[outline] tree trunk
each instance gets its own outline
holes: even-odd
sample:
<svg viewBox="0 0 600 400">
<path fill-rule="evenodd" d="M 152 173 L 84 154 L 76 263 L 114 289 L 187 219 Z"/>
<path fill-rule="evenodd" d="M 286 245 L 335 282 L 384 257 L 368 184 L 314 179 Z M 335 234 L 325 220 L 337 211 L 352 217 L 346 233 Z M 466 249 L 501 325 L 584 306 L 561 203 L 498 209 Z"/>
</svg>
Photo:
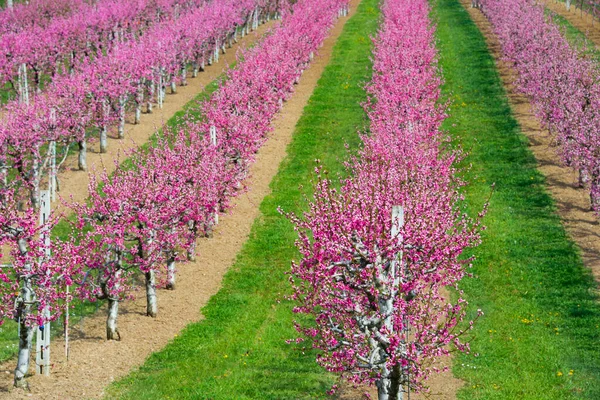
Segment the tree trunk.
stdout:
<svg viewBox="0 0 600 400">
<path fill-rule="evenodd" d="M 7 8 L 12 9 L 13 7 L 13 0 L 7 0 L 6 4 Z"/>
<path fill-rule="evenodd" d="M 100 153 L 106 153 L 108 144 L 107 141 L 107 127 L 105 123 L 101 128 L 100 137 Z"/>
<path fill-rule="evenodd" d="M 20 291 L 21 303 L 18 304 L 17 314 L 20 332 L 19 337 L 19 345 L 17 366 L 14 373 L 14 386 L 22 388 L 29 388 L 25 378 L 29 368 L 33 337 L 35 327 L 28 323 L 28 319 L 32 305 L 35 301 L 35 293 L 33 292 L 31 278 L 28 273 L 31 271 L 31 265 L 26 266 L 27 275 L 20 278 L 21 282 L 21 287 Z M 28 244 L 26 240 L 20 238 L 18 245 L 20 254 L 24 256 L 28 254 Z"/>
<path fill-rule="evenodd" d="M 83 140 L 78 142 L 78 147 L 79 151 L 78 158 L 78 166 L 79 170 L 86 171 L 87 169 L 87 144 L 85 139 Z"/>
<path fill-rule="evenodd" d="M 166 288 L 170 290 L 174 290 L 175 288 L 176 276 L 176 263 L 175 258 L 174 256 L 170 256 L 167 261 L 167 279 Z"/>
<path fill-rule="evenodd" d="M 396 365 L 391 372 L 386 368 L 382 371 L 382 375 L 380 379 L 376 381 L 376 385 L 378 389 L 378 400 L 403 400 L 403 393 L 401 384 L 400 379 L 401 377 L 400 366 Z"/>
<path fill-rule="evenodd" d="M 118 330 L 117 324 L 119 301 L 115 299 L 108 299 L 108 311 L 106 324 L 107 340 L 120 340 L 120 334 Z"/>
<path fill-rule="evenodd" d="M 126 98 L 127 97 L 123 96 L 119 99 L 119 117 L 118 134 L 118 138 L 120 139 L 124 139 L 125 119 L 126 115 L 125 114 Z"/>
<path fill-rule="evenodd" d="M 150 114 L 153 112 L 153 102 L 152 104 L 154 94 L 155 92 L 155 83 L 153 79 L 150 84 L 148 97 L 147 108 L 147 113 Z"/>
<path fill-rule="evenodd" d="M 157 315 L 157 298 L 155 280 L 155 274 L 154 270 L 150 270 L 149 272 L 145 273 L 146 284 L 147 306 L 147 316 L 155 318 Z"/>
<path fill-rule="evenodd" d="M 182 81 L 181 85 L 183 86 L 187 86 L 187 68 L 185 64 L 185 62 L 182 66 L 181 71 L 181 75 Z"/>
<path fill-rule="evenodd" d="M 29 326 L 25 323 L 25 316 L 29 313 L 25 310 L 22 314 L 19 325 L 20 329 L 19 344 L 18 357 L 17 366 L 14 373 L 14 386 L 27 389 L 28 388 L 28 384 L 25 378 L 29 369 L 33 339 L 35 327 Z"/>
</svg>

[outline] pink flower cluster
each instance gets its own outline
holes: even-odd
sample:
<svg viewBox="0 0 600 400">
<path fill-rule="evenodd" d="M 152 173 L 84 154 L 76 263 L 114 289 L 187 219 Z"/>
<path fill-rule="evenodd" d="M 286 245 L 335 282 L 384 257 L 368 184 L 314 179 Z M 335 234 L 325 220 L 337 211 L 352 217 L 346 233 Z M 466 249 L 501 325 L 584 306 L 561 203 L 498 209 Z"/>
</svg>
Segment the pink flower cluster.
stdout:
<svg viewBox="0 0 600 400">
<path fill-rule="evenodd" d="M 437 69 L 434 30 L 428 18 L 430 10 L 426 1 L 388 0 L 383 3 L 383 24 L 375 41 L 373 80 L 367 87 L 370 99 L 365 106 L 371 123 L 369 133 L 363 136 L 364 148 L 347 164 L 351 177 L 342 180 L 340 189 L 317 168 L 319 177 L 309 210 L 301 216 L 290 215 L 299 235 L 297 246 L 302 256 L 300 262 L 292 264 L 293 299 L 298 303 L 295 312 L 312 316 L 315 322 L 309 325 L 297 323 L 297 329 L 312 341 L 314 347 L 320 350 L 317 361 L 326 368 L 357 384 L 377 384 L 380 399 L 396 399 L 402 390 L 424 391 L 426 378 L 435 370 L 434 359 L 448 354 L 452 347 L 468 352 L 468 345 L 459 338 L 465 332 L 458 327 L 465 315 L 466 301 L 460 297 L 454 304 L 442 290 L 447 287 L 454 287 L 465 274 L 471 260 L 463 257 L 467 248 L 478 245 L 481 225 L 459 210 L 461 181 L 456 178 L 454 164 L 459 154 L 445 151 L 446 139 L 439 127 L 446 115 L 443 106 L 439 106 L 441 81 Z"/>
<path fill-rule="evenodd" d="M 0 15 L 0 86 L 4 87 L 7 82 L 12 82 L 15 90 L 19 67 L 25 63 L 38 86 L 43 75 L 54 76 L 63 68 L 91 57 L 95 57 L 99 51 L 108 51 L 122 40 L 139 38 L 151 27 L 157 23 L 173 21 L 205 3 L 204 0 L 183 1 L 175 0 L 150 1 L 146 0 L 136 2 L 112 0 L 88 4 L 82 1 L 63 0 L 56 3 L 48 1 L 37 1 L 35 5 L 17 5 L 14 10 L 4 10 Z"/>
<path fill-rule="evenodd" d="M 558 150 L 563 162 L 579 171 L 581 186 L 589 184 L 591 203 L 596 212 L 600 211 L 600 86 L 600 72 L 596 62 L 568 42 L 559 29 L 544 13 L 544 8 L 532 0 L 513 0 L 487 1 L 483 0 L 483 11 L 494 27 L 494 31 L 500 40 L 505 58 L 513 64 L 518 73 L 517 88 L 529 97 L 536 115 L 545 127 L 553 134 L 558 145 Z"/>
<path fill-rule="evenodd" d="M 32 0 L 25 3 L 20 3 L 14 4 L 12 9 L 7 7 L 0 10 L 0 35 L 11 32 L 16 33 L 30 28 L 34 26 L 46 26 L 57 18 L 70 16 L 88 4 L 85 0 L 56 0 L 52 1 L 40 0 Z"/>
</svg>

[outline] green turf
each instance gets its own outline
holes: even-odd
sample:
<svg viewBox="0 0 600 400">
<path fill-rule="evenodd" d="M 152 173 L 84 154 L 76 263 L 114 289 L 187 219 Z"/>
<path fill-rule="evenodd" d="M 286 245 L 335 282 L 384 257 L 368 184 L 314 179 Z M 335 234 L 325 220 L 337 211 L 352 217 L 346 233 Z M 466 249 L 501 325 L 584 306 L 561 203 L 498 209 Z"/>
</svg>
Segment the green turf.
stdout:
<svg viewBox="0 0 600 400">
<path fill-rule="evenodd" d="M 473 269 L 476 279 L 466 279 L 461 285 L 473 310 L 481 308 L 486 315 L 477 323 L 471 348 L 478 356 L 457 356 L 453 371 L 467 383 L 458 396 L 462 399 L 537 399 L 600 398 L 600 307 L 594 294 L 595 283 L 583 265 L 577 248 L 567 236 L 556 213 L 555 204 L 544 188 L 545 178 L 536 170 L 536 162 L 511 112 L 493 60 L 480 33 L 458 0 L 433 0 L 435 18 L 439 21 L 437 35 L 445 80 L 444 93 L 454 101 L 445 125 L 454 140 L 470 153 L 464 164 L 473 164 L 466 177 L 471 184 L 466 189 L 466 198 L 471 210 L 478 211 L 490 192 L 490 184 L 495 183 L 496 187 L 485 222 L 488 228 L 483 237 L 483 243 L 475 252 L 477 258 Z"/>
<path fill-rule="evenodd" d="M 313 352 L 286 344 L 285 340 L 296 336 L 292 323 L 291 304 L 282 297 L 289 290 L 285 272 L 289 270 L 290 261 L 298 255 L 294 247 L 295 235 L 289 222 L 276 211 L 278 205 L 289 211 L 297 211 L 303 206 L 302 193 L 309 190 L 315 158 L 320 158 L 332 173 L 343 172 L 342 160 L 347 156 L 344 141 L 356 150 L 359 142 L 357 131 L 364 126 L 365 117 L 360 104 L 366 97 L 361 85 L 370 79 L 370 35 L 374 34 L 377 24 L 377 0 L 363 0 L 356 15 L 349 21 L 335 47 L 332 59 L 325 71 L 298 124 L 288 154 L 271 186 L 273 192 L 260 204 L 261 216 L 254 223 L 250 238 L 239 255 L 235 264 L 225 276 L 222 288 L 203 310 L 206 320 L 189 326 L 163 350 L 152 355 L 140 369 L 110 388 L 108 398 L 133 399 L 294 399 L 323 398 L 334 379 L 316 365 Z M 304 189 L 299 189 L 298 184 L 305 184 Z"/>
</svg>

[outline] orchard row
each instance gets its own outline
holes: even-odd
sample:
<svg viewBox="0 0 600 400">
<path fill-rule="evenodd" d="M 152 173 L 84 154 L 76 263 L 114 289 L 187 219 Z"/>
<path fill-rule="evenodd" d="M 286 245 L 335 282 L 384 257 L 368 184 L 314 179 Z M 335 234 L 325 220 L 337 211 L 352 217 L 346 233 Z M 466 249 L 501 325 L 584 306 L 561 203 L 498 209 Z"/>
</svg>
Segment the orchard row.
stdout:
<svg viewBox="0 0 600 400">
<path fill-rule="evenodd" d="M 444 104 L 440 104 L 440 84 L 433 27 L 428 17 L 430 9 L 426 0 L 389 0 L 382 3 L 383 24 L 375 41 L 373 79 L 367 87 L 369 98 L 366 109 L 370 122 L 369 134 L 362 135 L 363 147 L 357 156 L 348 163 L 349 177 L 338 184 L 332 181 L 319 169 L 316 190 L 308 211 L 301 216 L 289 215 L 299 233 L 298 248 L 303 258 L 292 266 L 295 312 L 313 316 L 311 325 L 298 324 L 297 328 L 320 352 L 317 361 L 328 370 L 339 374 L 355 384 L 376 384 L 379 399 L 396 400 L 406 391 L 422 392 L 426 387 L 426 379 L 436 370 L 434 362 L 454 349 L 468 352 L 469 346 L 461 338 L 470 325 L 459 326 L 466 316 L 466 301 L 460 297 L 453 303 L 444 289 L 454 287 L 465 276 L 471 260 L 460 256 L 469 248 L 479 244 L 480 218 L 473 220 L 459 210 L 461 181 L 457 179 L 454 165 L 461 152 L 445 150 L 446 137 L 439 127 L 446 116 Z"/>
<path fill-rule="evenodd" d="M 504 55 L 514 66 L 518 74 L 517 84 L 520 91 L 527 95 L 531 101 L 536 115 L 544 126 L 554 135 L 562 161 L 578 171 L 580 185 L 589 187 L 591 203 L 594 210 L 600 213 L 600 129 L 600 70 L 596 61 L 584 55 L 582 51 L 571 45 L 561 33 L 558 27 L 545 16 L 543 7 L 530 0 L 518 0 L 488 1 L 484 0 L 482 10 L 492 24 L 501 44 Z"/>
<path fill-rule="evenodd" d="M 0 125 L 0 181 L 6 181 L 13 170 L 18 176 L 16 180 L 30 191 L 31 202 L 37 207 L 40 185 L 45 175 L 56 180 L 56 171 L 66 159 L 72 146 L 77 146 L 79 151 L 79 169 L 86 170 L 87 138 L 95 132 L 99 136 L 100 152 L 107 152 L 109 127 L 118 125 L 118 137 L 124 138 L 125 114 L 129 108 L 135 108 L 135 121 L 139 121 L 143 106 L 150 113 L 155 102 L 162 106 L 167 85 L 175 92 L 177 82 L 185 83 L 189 65 L 193 65 L 193 75 L 224 52 L 226 46 L 236 40 L 238 33 L 243 35 L 258 26 L 259 22 L 275 15 L 274 2 L 259 8 L 259 1 L 216 0 L 197 8 L 192 8 L 175 20 L 157 24 L 138 39 L 120 43 L 106 53 L 81 64 L 71 72 L 56 76 L 43 93 L 35 94 L 29 98 L 11 102 L 6 106 Z"/>
</svg>

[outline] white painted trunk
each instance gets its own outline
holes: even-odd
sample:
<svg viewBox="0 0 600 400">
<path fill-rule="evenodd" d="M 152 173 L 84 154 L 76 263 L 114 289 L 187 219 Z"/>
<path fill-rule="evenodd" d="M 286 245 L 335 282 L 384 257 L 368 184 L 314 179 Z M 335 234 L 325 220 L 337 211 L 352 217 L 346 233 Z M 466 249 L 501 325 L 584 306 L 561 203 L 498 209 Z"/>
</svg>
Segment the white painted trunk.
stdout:
<svg viewBox="0 0 600 400">
<path fill-rule="evenodd" d="M 39 162 L 36 157 L 32 162 L 31 178 L 32 186 L 30 190 L 30 200 L 33 208 L 38 209 L 39 205 L 40 195 L 40 167 Z"/>
<path fill-rule="evenodd" d="M 150 114 L 153 112 L 153 103 L 152 103 L 155 91 L 155 83 L 153 79 L 151 83 L 150 83 L 148 100 L 147 105 L 147 113 Z"/>
<path fill-rule="evenodd" d="M 14 7 L 13 0 L 7 0 L 6 4 L 7 8 L 12 9 Z"/>
<path fill-rule="evenodd" d="M 566 7 L 567 11 L 570 11 L 571 4 L 571 0 L 566 0 Z"/>
<path fill-rule="evenodd" d="M 174 257 L 170 257 L 167 261 L 167 279 L 166 288 L 170 290 L 174 290 L 175 289 L 176 277 L 176 262 Z"/>
<path fill-rule="evenodd" d="M 154 270 L 150 270 L 149 272 L 145 273 L 146 286 L 147 308 L 147 316 L 155 318 L 157 315 L 157 297 L 155 279 L 155 274 Z"/>
<path fill-rule="evenodd" d="M 108 309 L 106 325 L 107 340 L 120 340 L 120 336 L 117 323 L 118 315 L 119 301 L 115 299 L 108 299 Z"/>
<path fill-rule="evenodd" d="M 181 77 L 182 81 L 181 85 L 183 86 L 187 86 L 188 82 L 187 81 L 187 66 L 184 64 L 183 63 L 181 70 Z"/>
<path fill-rule="evenodd" d="M 87 169 L 87 144 L 85 139 L 83 140 L 78 142 L 78 151 L 79 149 L 78 158 L 78 166 L 79 170 L 86 171 Z"/>
<path fill-rule="evenodd" d="M 105 124 L 101 127 L 100 136 L 100 153 L 106 153 L 108 144 L 107 137 L 107 127 Z"/>
<path fill-rule="evenodd" d="M 32 304 L 35 302 L 35 294 L 32 289 L 32 285 L 31 278 L 27 276 L 20 278 L 21 282 L 20 295 L 22 302 L 18 304 L 17 315 L 19 327 L 19 344 L 17 366 L 14 373 L 14 386 L 24 388 L 29 388 L 25 378 L 29 369 L 33 339 L 35 327 L 30 325 L 27 320 L 30 314 Z M 18 243 L 20 255 L 26 256 L 28 252 L 27 242 L 24 239 L 20 239 Z M 26 265 L 26 271 L 31 271 L 31 265 Z"/>
<path fill-rule="evenodd" d="M 18 355 L 17 366 L 14 373 L 14 387 L 28 388 L 28 384 L 25 378 L 29 370 L 31 354 L 31 351 L 33 343 L 34 327 L 28 326 L 24 323 L 24 317 L 22 317 L 19 326 L 20 326 L 20 330 Z"/>
<path fill-rule="evenodd" d="M 177 88 L 175 79 L 174 76 L 170 83 L 171 93 L 173 94 L 177 93 Z"/>
<path fill-rule="evenodd" d="M 126 97 L 124 96 L 119 99 L 119 118 L 118 133 L 118 137 L 119 139 L 123 139 L 124 137 L 125 123 L 125 116 Z"/>
</svg>

